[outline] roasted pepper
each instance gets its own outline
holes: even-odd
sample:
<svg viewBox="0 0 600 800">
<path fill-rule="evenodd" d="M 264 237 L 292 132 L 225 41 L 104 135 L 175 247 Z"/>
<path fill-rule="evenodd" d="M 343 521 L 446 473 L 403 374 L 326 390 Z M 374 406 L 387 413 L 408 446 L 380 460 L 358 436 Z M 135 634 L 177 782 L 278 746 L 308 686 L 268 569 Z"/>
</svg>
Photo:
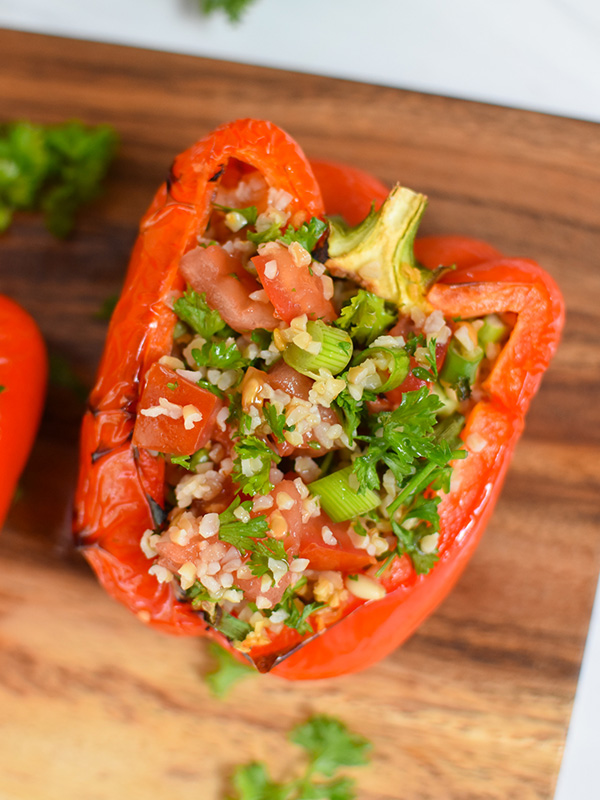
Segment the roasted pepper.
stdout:
<svg viewBox="0 0 600 800">
<path fill-rule="evenodd" d="M 391 273 L 382 276 L 373 235 L 395 235 L 380 219 L 391 217 L 385 186 L 359 170 L 319 161 L 310 166 L 294 141 L 270 123 L 246 119 L 221 127 L 178 158 L 143 221 L 83 426 L 75 525 L 77 541 L 107 590 L 149 624 L 173 634 L 208 635 L 246 655 L 259 667 L 292 679 L 320 678 L 359 670 L 379 660 L 407 638 L 448 593 L 474 550 L 496 500 L 530 400 L 557 345 L 564 314 L 561 296 L 552 279 L 531 261 L 504 258 L 487 244 L 452 236 L 413 241 L 417 220 L 405 215 L 397 241 L 385 244 Z M 404 464 L 393 448 L 405 436 L 395 417 L 421 404 L 434 412 L 435 427 L 413 443 L 412 462 Z M 327 248 L 324 211 L 356 224 L 371 213 L 370 221 L 348 236 L 360 246 Z M 440 371 L 449 350 L 448 339 L 470 368 L 454 367 L 446 384 Z M 421 215 L 426 200 L 395 189 L 390 198 L 407 197 L 407 213 Z M 299 478 L 311 453 L 318 459 L 317 480 Z M 448 444 L 461 429 L 459 410 L 466 418 L 458 449 Z M 349 229 L 331 221 L 329 241 Z M 340 301 L 322 263 L 339 280 Z M 225 559 L 238 560 L 225 583 Z M 302 403 L 312 407 L 308 416 L 297 413 Z M 432 319 L 443 336 L 431 337 Z M 207 490 L 206 471 L 217 477 Z M 202 548 L 213 555 L 200 565 Z"/>
<path fill-rule="evenodd" d="M 0 296 L 0 474 L 2 478 L 2 486 L 0 494 L 0 526 L 2 525 L 13 497 L 18 480 L 31 450 L 42 412 L 45 394 L 47 375 L 47 360 L 44 342 L 37 326 L 29 314 L 14 301 L 5 296 Z"/>
</svg>

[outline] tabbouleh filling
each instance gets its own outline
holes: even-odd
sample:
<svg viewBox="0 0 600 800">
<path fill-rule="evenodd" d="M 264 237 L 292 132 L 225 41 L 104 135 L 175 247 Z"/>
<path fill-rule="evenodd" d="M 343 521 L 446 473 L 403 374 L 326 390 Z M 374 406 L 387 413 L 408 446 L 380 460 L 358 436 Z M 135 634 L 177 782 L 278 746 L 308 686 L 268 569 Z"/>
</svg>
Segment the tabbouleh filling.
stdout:
<svg viewBox="0 0 600 800">
<path fill-rule="evenodd" d="M 401 253 L 403 264 L 352 258 L 357 251 L 366 251 L 383 212 L 372 212 L 362 228 L 351 229 L 339 222 L 303 221 L 286 191 L 268 188 L 258 172 L 245 172 L 217 188 L 209 226 L 183 271 L 188 287 L 173 305 L 177 315 L 172 352 L 158 361 L 172 377 L 168 389 L 189 381 L 218 399 L 201 447 L 189 454 L 162 452 L 166 463 L 167 515 L 164 525 L 144 533 L 141 544 L 151 572 L 244 652 L 268 644 L 288 627 L 303 636 L 327 627 L 351 604 L 384 597 L 388 574 L 402 562 L 405 570 L 427 574 L 439 559 L 439 493 L 449 490 L 453 460 L 467 455 L 458 436 L 473 403 L 483 395 L 481 386 L 510 330 L 511 321 L 492 315 L 484 319 L 452 320 L 430 307 L 424 297 L 436 276 L 415 264 L 411 246 L 425 201 L 410 192 L 407 230 L 377 232 L 377 237 L 397 237 L 388 252 Z M 139 411 L 148 419 L 163 417 L 193 432 L 208 424 L 196 406 L 171 403 L 166 392 L 156 405 Z M 224 301 L 206 281 L 206 259 L 225 259 L 224 274 L 244 284 L 246 303 Z M 467 442 L 470 450 L 483 449 L 485 442 Z M 390 295 L 390 271 L 397 287 Z"/>
</svg>

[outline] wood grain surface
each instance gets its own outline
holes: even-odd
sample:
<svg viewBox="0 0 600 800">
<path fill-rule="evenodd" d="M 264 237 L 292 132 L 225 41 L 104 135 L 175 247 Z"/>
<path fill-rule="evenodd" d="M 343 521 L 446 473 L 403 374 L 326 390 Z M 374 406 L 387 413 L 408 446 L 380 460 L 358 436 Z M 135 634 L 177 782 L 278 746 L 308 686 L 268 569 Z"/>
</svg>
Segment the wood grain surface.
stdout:
<svg viewBox="0 0 600 800">
<path fill-rule="evenodd" d="M 194 58 L 0 31 L 0 115 L 52 123 L 71 118 L 115 124 L 121 138 L 120 152 L 102 198 L 81 216 L 77 234 L 67 242 L 53 241 L 37 217 L 21 215 L 0 242 L 0 290 L 18 299 L 38 320 L 53 355 L 70 363 L 82 385 L 91 385 L 107 326 L 95 316 L 103 301 L 119 289 L 139 219 L 175 155 L 220 122 L 247 115 L 268 118 L 289 130 L 311 156 L 341 159 L 367 169 L 388 183 L 398 180 L 430 196 L 423 232 L 458 232 L 486 239 L 507 254 L 528 256 L 543 264 L 563 288 L 569 313 L 563 344 L 533 405 L 500 502 L 480 548 L 451 597 L 403 648 L 364 674 L 311 684 L 291 684 L 271 676 L 246 680 L 222 702 L 211 697 L 202 679 L 210 663 L 202 641 L 165 638 L 152 632 L 102 592 L 68 538 L 82 400 L 72 388 L 51 384 L 42 429 L 0 543 L 0 794 L 2 800 L 139 799 L 217 800 L 225 796 L 232 766 L 253 758 L 266 760 L 278 778 L 294 767 L 297 755 L 284 734 L 315 710 L 335 714 L 374 742 L 372 766 L 356 771 L 362 800 L 529 800 L 552 797 L 569 719 L 600 562 L 599 516 L 600 236 L 600 130 L 598 125 L 367 85 Z"/>
</svg>

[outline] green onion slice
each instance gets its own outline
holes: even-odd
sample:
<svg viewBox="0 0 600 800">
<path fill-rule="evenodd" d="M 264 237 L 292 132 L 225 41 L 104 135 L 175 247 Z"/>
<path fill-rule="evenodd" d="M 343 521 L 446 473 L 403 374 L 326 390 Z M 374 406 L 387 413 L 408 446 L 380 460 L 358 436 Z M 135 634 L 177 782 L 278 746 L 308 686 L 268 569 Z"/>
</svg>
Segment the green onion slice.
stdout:
<svg viewBox="0 0 600 800">
<path fill-rule="evenodd" d="M 410 360 L 408 355 L 404 349 L 400 347 L 395 348 L 381 347 L 370 347 L 365 350 L 355 359 L 355 363 L 359 364 L 369 359 L 373 360 L 381 381 L 381 385 L 377 391 L 380 392 L 386 392 L 396 388 L 403 383 L 408 374 L 410 366 Z"/>
<path fill-rule="evenodd" d="M 497 314 L 489 314 L 484 317 L 482 326 L 478 331 L 477 336 L 479 346 L 485 351 L 487 345 L 491 343 L 498 343 L 503 337 L 507 331 L 507 327 Z"/>
<path fill-rule="evenodd" d="M 332 473 L 311 483 L 308 487 L 311 493 L 320 497 L 321 507 L 334 522 L 342 522 L 366 513 L 377 507 L 381 501 L 379 495 L 368 489 L 363 492 L 351 488 L 349 480 L 354 467 L 350 466 Z"/>
<path fill-rule="evenodd" d="M 282 354 L 286 363 L 298 372 L 313 378 L 319 378 L 319 369 L 328 369 L 332 375 L 336 375 L 346 367 L 352 357 L 353 347 L 352 340 L 347 332 L 318 321 L 308 321 L 306 329 L 313 341 L 321 345 L 319 353 L 315 354 L 301 348 L 292 342 L 288 344 Z"/>
<path fill-rule="evenodd" d="M 440 375 L 441 381 L 451 386 L 456 386 L 460 383 L 466 381 L 471 385 L 474 381 L 478 367 L 484 355 L 482 348 L 479 346 L 474 347 L 471 351 L 467 351 L 456 338 L 453 337 L 448 348 L 446 356 Z"/>
</svg>

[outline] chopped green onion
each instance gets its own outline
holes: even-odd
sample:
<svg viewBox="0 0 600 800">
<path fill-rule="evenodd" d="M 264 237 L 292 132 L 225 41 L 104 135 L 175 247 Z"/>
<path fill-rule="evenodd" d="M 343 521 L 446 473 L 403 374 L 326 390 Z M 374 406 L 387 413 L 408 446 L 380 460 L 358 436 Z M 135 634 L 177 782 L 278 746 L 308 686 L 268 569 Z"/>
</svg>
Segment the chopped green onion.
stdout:
<svg viewBox="0 0 600 800">
<path fill-rule="evenodd" d="M 485 351 L 487 345 L 491 343 L 496 343 L 500 341 L 507 331 L 507 327 L 497 314 L 488 314 L 484 318 L 482 327 L 478 331 L 477 337 L 479 346 Z"/>
<path fill-rule="evenodd" d="M 352 357 L 353 347 L 352 340 L 348 333 L 318 320 L 308 322 L 306 328 L 313 342 L 321 345 L 319 353 L 315 354 L 301 348 L 292 342 L 288 344 L 282 354 L 286 363 L 298 372 L 313 378 L 319 378 L 319 369 L 328 369 L 332 375 L 336 375 L 346 367 Z"/>
<path fill-rule="evenodd" d="M 319 496 L 322 509 L 329 515 L 333 522 L 342 522 L 366 513 L 377 507 L 381 501 L 379 495 L 370 489 L 360 492 L 350 486 L 350 476 L 354 467 L 350 466 L 332 473 L 311 483 L 308 487 L 312 494 Z"/>
<path fill-rule="evenodd" d="M 454 387 L 458 386 L 466 381 L 471 385 L 475 378 L 480 363 L 484 355 L 482 348 L 480 346 L 476 346 L 468 352 L 457 339 L 453 337 L 448 348 L 446 356 L 440 375 L 442 382 Z"/>
<path fill-rule="evenodd" d="M 386 392 L 396 388 L 403 383 L 408 374 L 410 365 L 410 360 L 408 355 L 404 349 L 400 347 L 395 348 L 381 347 L 369 347 L 361 353 L 355 361 L 357 365 L 370 358 L 374 363 L 382 383 L 377 392 Z"/>
</svg>

